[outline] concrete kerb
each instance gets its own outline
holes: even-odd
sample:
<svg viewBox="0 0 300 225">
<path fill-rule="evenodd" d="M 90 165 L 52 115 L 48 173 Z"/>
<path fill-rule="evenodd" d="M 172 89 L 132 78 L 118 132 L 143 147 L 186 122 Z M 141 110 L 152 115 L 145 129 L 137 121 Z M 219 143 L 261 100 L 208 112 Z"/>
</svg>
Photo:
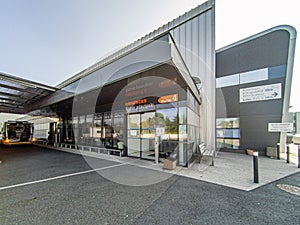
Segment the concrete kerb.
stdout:
<svg viewBox="0 0 300 225">
<path fill-rule="evenodd" d="M 80 155 L 121 163 L 162 172 L 186 177 L 219 185 L 246 191 L 250 191 L 276 181 L 285 177 L 291 175 L 300 171 L 294 164 L 286 164 L 284 160 L 276 160 L 261 156 L 259 158 L 259 164 L 260 182 L 257 184 L 253 182 L 252 156 L 236 153 L 231 153 L 219 152 L 215 160 L 217 165 L 213 166 L 210 165 L 210 160 L 203 159 L 200 164 L 195 162 L 191 164 L 188 168 L 184 167 L 177 167 L 173 170 L 163 170 L 163 164 L 156 164 L 152 161 L 138 160 L 127 157 L 122 157 L 97 153 L 64 148 L 35 144 L 38 146 Z"/>
</svg>

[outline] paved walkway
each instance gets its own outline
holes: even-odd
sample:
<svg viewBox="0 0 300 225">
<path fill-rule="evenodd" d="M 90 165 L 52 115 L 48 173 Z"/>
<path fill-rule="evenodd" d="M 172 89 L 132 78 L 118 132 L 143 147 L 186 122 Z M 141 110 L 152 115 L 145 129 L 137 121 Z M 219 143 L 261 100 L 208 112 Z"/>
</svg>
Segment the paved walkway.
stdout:
<svg viewBox="0 0 300 225">
<path fill-rule="evenodd" d="M 171 171 L 163 169 L 163 163 L 157 164 L 151 161 L 136 159 L 132 158 L 101 154 L 90 152 L 53 147 L 52 149 L 79 154 L 117 162 L 130 166 L 131 165 L 146 169 L 161 171 L 165 171 L 165 176 L 156 177 L 152 179 L 163 179 L 174 174 L 195 179 L 242 190 L 249 191 L 264 185 L 293 174 L 299 172 L 300 170 L 295 164 L 288 164 L 283 160 L 277 160 L 262 156 L 259 157 L 259 184 L 253 183 L 253 157 L 245 154 L 219 152 L 215 160 L 215 166 L 211 166 L 210 158 L 204 156 L 200 163 L 194 162 L 189 168 L 183 167 L 176 167 L 176 169 Z M 131 173 L 136 173 L 135 176 L 141 176 L 140 171 L 138 170 L 132 170 Z M 123 172 L 118 170 L 118 175 L 121 176 L 119 172 Z M 152 182 L 151 180 L 147 179 L 147 182 Z M 130 177 L 134 177 L 131 174 Z"/>
<path fill-rule="evenodd" d="M 217 184 L 239 189 L 249 191 L 259 187 L 295 173 L 300 171 L 295 164 L 288 164 L 283 160 L 279 160 L 268 158 L 269 157 L 260 156 L 258 161 L 259 167 L 259 184 L 255 184 L 253 181 L 253 157 L 245 154 L 219 152 L 218 156 L 215 160 L 215 166 L 209 166 L 209 160 L 204 160 L 201 164 L 195 163 L 189 168 L 182 170 L 181 175 Z"/>
</svg>

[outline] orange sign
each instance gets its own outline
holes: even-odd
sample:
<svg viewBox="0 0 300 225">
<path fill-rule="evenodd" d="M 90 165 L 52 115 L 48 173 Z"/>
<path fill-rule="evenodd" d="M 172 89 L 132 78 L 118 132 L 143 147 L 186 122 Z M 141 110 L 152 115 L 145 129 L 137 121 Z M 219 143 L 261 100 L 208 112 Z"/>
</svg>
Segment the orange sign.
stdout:
<svg viewBox="0 0 300 225">
<path fill-rule="evenodd" d="M 125 105 L 126 107 L 131 106 L 139 105 L 144 104 L 147 102 L 147 99 L 143 98 L 145 99 L 134 100 L 136 101 L 126 102 Z"/>
<path fill-rule="evenodd" d="M 163 104 L 173 102 L 177 102 L 178 100 L 178 94 L 173 94 L 171 95 L 163 96 L 158 99 L 158 103 Z"/>
</svg>

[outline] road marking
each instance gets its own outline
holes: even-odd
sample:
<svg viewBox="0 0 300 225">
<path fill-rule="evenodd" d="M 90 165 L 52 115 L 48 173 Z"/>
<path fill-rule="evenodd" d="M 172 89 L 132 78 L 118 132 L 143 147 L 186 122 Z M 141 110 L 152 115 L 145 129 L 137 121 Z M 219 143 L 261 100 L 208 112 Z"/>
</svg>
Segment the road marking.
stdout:
<svg viewBox="0 0 300 225">
<path fill-rule="evenodd" d="M 13 188 L 17 187 L 26 186 L 28 185 L 40 183 L 50 181 L 64 178 L 79 175 L 94 172 L 98 171 L 112 168 L 125 165 L 126 164 L 118 164 L 110 166 L 95 169 L 79 172 L 63 175 L 50 178 L 43 179 L 29 182 L 12 185 L 4 187 L 0 187 L 0 190 L 4 190 Z"/>
</svg>

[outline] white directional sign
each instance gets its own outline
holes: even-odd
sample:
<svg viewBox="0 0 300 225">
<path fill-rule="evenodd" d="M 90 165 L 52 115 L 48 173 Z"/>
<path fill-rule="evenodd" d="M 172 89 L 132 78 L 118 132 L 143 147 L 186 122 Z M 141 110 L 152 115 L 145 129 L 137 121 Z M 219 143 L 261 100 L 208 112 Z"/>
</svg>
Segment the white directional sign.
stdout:
<svg viewBox="0 0 300 225">
<path fill-rule="evenodd" d="M 268 131 L 271 132 L 289 132 L 293 131 L 293 123 L 268 123 Z"/>
<path fill-rule="evenodd" d="M 240 103 L 246 102 L 261 101 L 268 100 L 281 99 L 282 95 L 281 94 L 281 83 L 277 83 L 277 84 L 266 85 L 253 87 L 248 88 L 240 89 Z"/>
</svg>

